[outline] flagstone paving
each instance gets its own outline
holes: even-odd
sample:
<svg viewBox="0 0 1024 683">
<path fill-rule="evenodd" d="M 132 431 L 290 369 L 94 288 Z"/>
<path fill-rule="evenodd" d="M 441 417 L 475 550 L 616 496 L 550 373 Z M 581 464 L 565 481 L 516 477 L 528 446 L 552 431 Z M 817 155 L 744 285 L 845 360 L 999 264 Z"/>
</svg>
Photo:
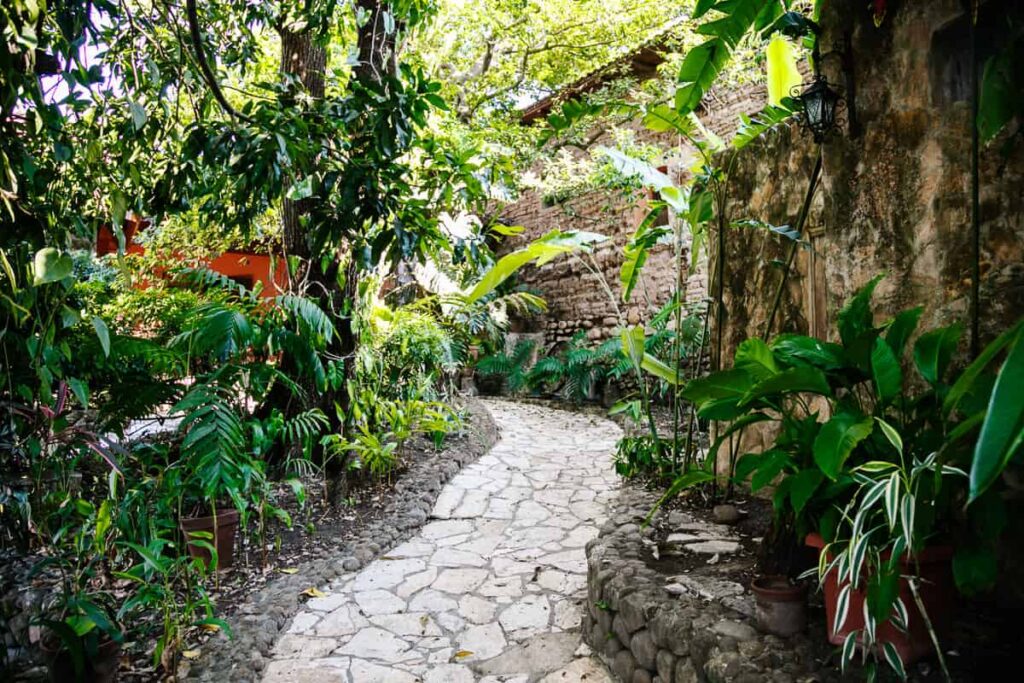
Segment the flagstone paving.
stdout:
<svg viewBox="0 0 1024 683">
<path fill-rule="evenodd" d="M 532 683 L 609 682 L 607 671 L 580 641 L 579 631 L 586 592 L 585 544 L 596 535 L 618 490 L 611 459 L 620 429 L 608 420 L 539 406 L 493 400 L 486 402 L 501 429 L 501 439 L 490 452 L 455 476 L 445 487 L 421 533 L 356 572 L 342 576 L 324 591 L 327 595 L 310 600 L 276 643 L 263 683 Z"/>
</svg>

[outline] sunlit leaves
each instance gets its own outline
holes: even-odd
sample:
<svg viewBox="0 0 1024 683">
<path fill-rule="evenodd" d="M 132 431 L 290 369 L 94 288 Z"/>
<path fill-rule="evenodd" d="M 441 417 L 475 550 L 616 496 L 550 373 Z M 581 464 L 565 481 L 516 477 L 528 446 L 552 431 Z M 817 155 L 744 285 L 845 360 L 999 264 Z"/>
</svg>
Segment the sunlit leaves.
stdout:
<svg viewBox="0 0 1024 683">
<path fill-rule="evenodd" d="M 801 85 L 802 77 L 797 66 L 797 50 L 791 42 L 781 36 L 776 36 L 770 42 L 766 50 L 767 58 L 766 62 L 767 74 L 768 102 L 769 106 L 776 107 L 780 106 L 784 99 L 793 95 L 793 91 Z"/>
</svg>

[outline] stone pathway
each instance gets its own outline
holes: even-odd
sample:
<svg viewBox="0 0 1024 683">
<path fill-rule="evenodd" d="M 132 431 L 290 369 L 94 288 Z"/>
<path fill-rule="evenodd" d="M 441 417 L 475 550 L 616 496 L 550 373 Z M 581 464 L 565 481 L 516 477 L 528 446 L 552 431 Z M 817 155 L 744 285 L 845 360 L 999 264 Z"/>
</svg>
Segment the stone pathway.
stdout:
<svg viewBox="0 0 1024 683">
<path fill-rule="evenodd" d="M 619 429 L 607 420 L 542 407 L 495 400 L 486 402 L 501 429 L 501 440 L 490 452 L 455 476 L 444 488 L 427 523 L 418 535 L 355 573 L 342 576 L 325 591 L 327 596 L 311 599 L 276 644 L 263 683 L 533 683 L 608 683 L 607 671 L 580 641 L 579 631 L 586 593 L 585 543 L 595 538 L 618 491 L 611 460 Z"/>
</svg>

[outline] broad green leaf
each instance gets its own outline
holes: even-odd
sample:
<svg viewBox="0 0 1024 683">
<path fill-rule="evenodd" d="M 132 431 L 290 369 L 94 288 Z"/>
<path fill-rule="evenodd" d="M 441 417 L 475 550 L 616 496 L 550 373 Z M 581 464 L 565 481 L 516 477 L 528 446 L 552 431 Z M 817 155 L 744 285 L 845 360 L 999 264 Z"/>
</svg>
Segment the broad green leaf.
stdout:
<svg viewBox="0 0 1024 683">
<path fill-rule="evenodd" d="M 785 394 L 807 392 L 826 396 L 831 395 L 831 389 L 823 372 L 817 368 L 806 366 L 797 366 L 768 377 L 760 381 L 744 395 L 740 402 L 739 406 L 748 405 L 759 399 L 770 397 L 776 394 Z"/>
<path fill-rule="evenodd" d="M 881 405 L 886 405 L 902 393 L 902 370 L 898 359 L 889 344 L 880 337 L 876 337 L 871 354 L 871 369 L 877 396 Z"/>
<path fill-rule="evenodd" d="M 802 77 L 797 66 L 796 48 L 790 41 L 778 34 L 770 42 L 766 50 L 768 102 L 770 106 L 779 106 L 785 97 L 790 97 L 794 90 L 802 84 Z"/>
<path fill-rule="evenodd" d="M 872 432 L 874 423 L 872 419 L 852 412 L 839 412 L 822 427 L 813 444 L 813 453 L 815 461 L 824 474 L 833 480 L 837 479 L 843 465 L 857 445 Z"/>
<path fill-rule="evenodd" d="M 740 398 L 754 386 L 754 378 L 745 370 L 736 368 L 712 373 L 704 377 L 694 379 L 688 382 L 681 394 L 683 398 L 694 403 L 699 407 L 711 399 L 732 398 Z"/>
<path fill-rule="evenodd" d="M 693 14 L 693 19 L 698 19 L 704 15 L 715 5 L 718 0 L 697 0 L 694 7 Z"/>
<path fill-rule="evenodd" d="M 72 259 L 67 254 L 62 254 L 55 248 L 49 247 L 37 251 L 34 258 L 34 285 L 40 285 L 59 281 L 71 275 L 73 268 Z"/>
<path fill-rule="evenodd" d="M 697 127 L 692 113 L 688 115 L 681 114 L 671 107 L 664 105 L 657 105 L 646 110 L 643 120 L 644 126 L 655 132 L 665 132 L 672 131 L 687 138 L 693 138 L 697 132 Z"/>
<path fill-rule="evenodd" d="M 641 222 L 625 247 L 623 255 L 623 261 L 620 271 L 620 281 L 622 289 L 622 300 L 627 303 L 638 282 L 643 267 L 646 262 L 649 252 L 663 235 L 669 232 L 669 228 L 665 226 L 654 226 L 664 210 L 664 205 L 659 205 L 652 208 Z"/>
<path fill-rule="evenodd" d="M 790 334 L 784 334 L 775 338 L 771 345 L 776 357 L 789 364 L 808 364 L 826 371 L 841 368 L 844 364 L 842 347 L 807 336 Z"/>
<path fill-rule="evenodd" d="M 991 140 L 1016 116 L 1024 110 L 1024 97 L 1021 93 L 1022 89 L 1022 77 L 1020 73 L 1020 65 L 1024 48 L 1024 38 L 1019 37 L 1008 42 L 1002 50 L 988 59 L 984 66 L 980 87 L 979 106 L 977 122 L 978 131 L 983 143 Z"/>
<path fill-rule="evenodd" d="M 621 335 L 623 353 L 630 359 L 634 366 L 639 366 L 643 363 L 645 342 L 645 334 L 643 326 L 637 325 L 632 327 L 622 330 Z"/>
<path fill-rule="evenodd" d="M 111 345 L 110 338 L 110 334 L 106 324 L 100 316 L 92 316 L 92 324 L 105 356 L 109 358 Z"/>
<path fill-rule="evenodd" d="M 1024 400 L 1022 396 L 1024 381 L 1024 327 L 1013 339 L 1006 359 L 998 374 L 989 402 L 988 410 L 975 449 L 970 472 L 970 502 L 976 500 L 998 477 L 1024 443 Z"/>
<path fill-rule="evenodd" d="M 771 350 L 764 341 L 756 337 L 751 337 L 741 343 L 735 352 L 734 366 L 747 370 L 753 376 L 759 379 L 763 379 L 767 377 L 778 373 L 779 369 Z"/>
<path fill-rule="evenodd" d="M 493 291 L 504 281 L 528 263 L 535 262 L 539 267 L 560 255 L 588 249 L 594 244 L 608 239 L 602 235 L 582 231 L 574 232 L 563 232 L 554 230 L 525 247 L 501 258 L 481 279 L 466 298 L 468 303 L 473 303 Z"/>
<path fill-rule="evenodd" d="M 87 383 L 80 379 L 71 377 L 67 380 L 69 388 L 71 389 L 80 405 L 83 409 L 88 408 L 89 400 L 89 392 Z"/>
<path fill-rule="evenodd" d="M 913 355 L 915 364 L 922 377 L 932 385 L 938 384 L 944 375 L 962 334 L 962 327 L 959 323 L 953 325 L 933 330 L 923 334 L 917 339 L 914 345 Z"/>
<path fill-rule="evenodd" d="M 959 403 L 970 391 L 984 371 L 1000 351 L 1019 337 L 1024 327 L 1024 319 L 1022 319 L 986 346 L 977 357 L 960 375 L 948 392 L 943 402 L 943 412 L 948 415 L 957 407 Z"/>
<path fill-rule="evenodd" d="M 147 115 L 145 109 L 138 103 L 134 102 L 130 102 L 129 107 L 134 129 L 138 131 L 144 127 L 147 120 Z"/>
<path fill-rule="evenodd" d="M 920 306 L 903 311 L 895 316 L 887 326 L 885 337 L 886 341 L 890 346 L 897 358 L 901 358 L 907 342 L 914 331 L 923 312 L 924 308 Z"/>
<path fill-rule="evenodd" d="M 796 514 L 800 515 L 806 505 L 824 478 L 821 472 L 816 469 L 805 469 L 790 477 L 791 482 L 789 490 L 793 508 Z"/>
<path fill-rule="evenodd" d="M 675 108 L 682 114 L 695 111 L 699 106 L 704 95 L 712 86 L 729 59 L 730 51 L 726 43 L 718 38 L 713 38 L 688 51 L 680 68 L 678 79 L 680 85 L 675 94 Z"/>
<path fill-rule="evenodd" d="M 731 142 L 732 146 L 736 149 L 742 149 L 758 138 L 764 133 L 770 129 L 789 120 L 797 110 L 796 101 L 791 98 L 784 98 L 779 106 L 768 106 L 759 112 L 749 116 L 745 114 L 740 114 L 740 125 Z"/>
<path fill-rule="evenodd" d="M 672 385 L 679 383 L 683 379 L 678 371 L 651 354 L 645 353 L 641 362 L 641 368 L 656 377 Z"/>
<path fill-rule="evenodd" d="M 646 186 L 658 190 L 674 186 L 670 178 L 650 164 L 644 161 L 628 155 L 616 149 L 605 147 L 601 147 L 596 151 L 608 157 L 619 172 L 626 177 L 637 178 Z"/>
<path fill-rule="evenodd" d="M 792 460 L 789 455 L 782 451 L 772 449 L 764 453 L 751 479 L 751 491 L 755 492 L 771 484 L 779 474 L 792 464 Z M 787 489 L 790 485 L 788 476 L 785 481 Z"/>
<path fill-rule="evenodd" d="M 885 275 L 881 274 L 873 278 L 856 292 L 842 308 L 837 317 L 839 332 L 844 345 L 851 346 L 860 336 L 873 329 L 873 317 L 871 307 L 871 299 L 876 286 Z"/>
</svg>

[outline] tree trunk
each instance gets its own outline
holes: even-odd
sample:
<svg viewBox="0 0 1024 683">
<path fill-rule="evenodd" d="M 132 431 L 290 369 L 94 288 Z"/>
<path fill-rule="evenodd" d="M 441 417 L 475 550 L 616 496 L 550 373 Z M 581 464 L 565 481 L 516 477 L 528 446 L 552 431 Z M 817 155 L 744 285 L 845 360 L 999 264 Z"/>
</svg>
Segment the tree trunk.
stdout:
<svg viewBox="0 0 1024 683">
<path fill-rule="evenodd" d="M 289 74 L 297 77 L 307 92 L 315 98 L 323 98 L 325 91 L 325 81 L 327 57 L 326 49 L 314 42 L 309 32 L 295 33 L 282 28 L 279 33 L 281 41 L 281 52 L 280 71 L 282 75 Z M 294 201 L 285 198 L 282 202 L 282 224 L 284 245 L 287 253 L 307 260 L 313 256 L 307 233 L 302 228 L 300 218 L 309 212 L 309 200 Z"/>
<path fill-rule="evenodd" d="M 359 29 L 358 38 L 359 62 L 352 71 L 357 80 L 364 83 L 380 83 L 386 75 L 393 76 L 398 73 L 398 56 L 396 48 L 396 36 L 401 27 L 396 25 L 395 30 L 389 33 L 383 16 L 385 11 L 390 9 L 390 3 L 379 0 L 358 0 L 358 6 L 369 16 L 369 20 Z"/>
<path fill-rule="evenodd" d="M 330 350 L 333 355 L 342 359 L 346 384 L 353 378 L 356 340 L 352 323 L 358 280 L 357 260 L 354 253 L 349 252 L 347 260 L 338 258 L 347 245 L 337 245 L 335 257 L 329 260 L 326 268 L 321 268 L 323 254 L 313 253 L 311 236 L 302 224 L 302 217 L 310 213 L 309 200 L 292 201 L 285 199 L 282 203 L 283 241 L 288 254 L 300 257 L 308 270 L 304 275 L 324 309 L 333 315 L 338 335 Z M 359 62 L 353 69 L 353 78 L 361 83 L 380 85 L 386 75 L 397 75 L 396 31 L 388 32 L 383 13 L 390 8 L 389 3 L 378 0 L 358 0 L 358 6 L 366 12 L 369 19 L 358 31 Z M 280 33 L 282 50 L 280 69 L 282 73 L 295 75 L 313 97 L 323 97 L 325 91 L 326 51 L 314 42 L 308 32 L 295 33 L 282 29 Z M 334 431 L 348 432 L 348 419 L 337 420 L 336 403 L 346 417 L 349 413 L 348 391 L 342 389 L 321 396 L 318 403 L 330 420 Z M 328 494 L 330 501 L 337 504 L 346 497 L 346 462 L 339 457 L 327 462 Z M 344 277 L 338 278 L 343 263 L 345 268 Z"/>
</svg>

